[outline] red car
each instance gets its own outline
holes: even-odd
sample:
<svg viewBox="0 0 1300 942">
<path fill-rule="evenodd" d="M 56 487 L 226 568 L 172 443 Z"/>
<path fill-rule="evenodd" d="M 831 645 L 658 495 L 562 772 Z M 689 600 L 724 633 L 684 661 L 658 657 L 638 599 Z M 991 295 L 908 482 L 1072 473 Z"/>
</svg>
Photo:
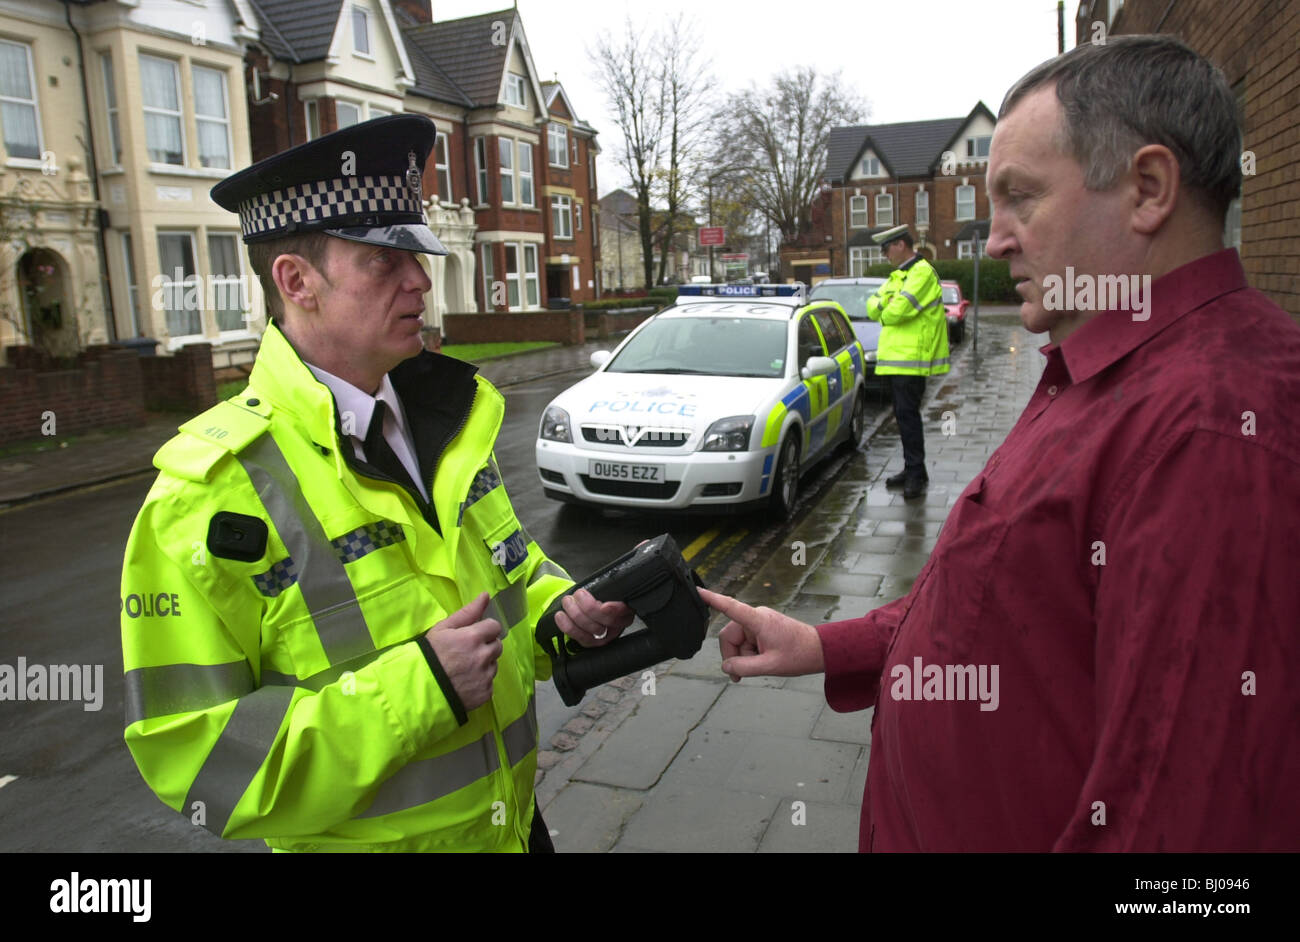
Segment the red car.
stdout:
<svg viewBox="0 0 1300 942">
<path fill-rule="evenodd" d="M 941 281 L 942 301 L 945 307 L 948 327 L 950 344 L 955 344 L 961 342 L 964 336 L 967 311 L 971 302 L 962 296 L 961 288 L 956 281 Z"/>
</svg>

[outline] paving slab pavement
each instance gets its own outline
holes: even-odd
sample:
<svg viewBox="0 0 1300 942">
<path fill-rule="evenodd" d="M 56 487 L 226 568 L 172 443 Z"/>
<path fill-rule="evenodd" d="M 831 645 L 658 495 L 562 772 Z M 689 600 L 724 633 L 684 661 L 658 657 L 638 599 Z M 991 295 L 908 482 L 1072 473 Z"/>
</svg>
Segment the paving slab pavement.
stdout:
<svg viewBox="0 0 1300 942">
<path fill-rule="evenodd" d="M 661 664 L 653 696 L 628 685 L 624 704 L 606 716 L 597 735 L 584 737 L 583 749 L 594 750 L 579 770 L 573 761 L 539 774 L 538 802 L 559 852 L 856 852 L 858 825 L 869 759 L 872 710 L 837 715 L 825 702 L 822 676 L 747 679 L 735 686 L 722 674 L 716 636 L 726 619 L 715 617 L 703 649 L 692 660 Z M 907 592 L 934 546 L 949 509 L 1012 428 L 1037 384 L 1044 362 L 1038 350 L 1047 340 L 1025 332 L 1013 308 L 984 308 L 978 356 L 973 353 L 969 330 L 949 375 L 930 379 L 922 409 L 930 484 L 924 499 L 907 502 L 883 480 L 902 469 L 902 451 L 895 423 L 887 421 L 826 494 L 795 527 L 787 542 L 761 564 L 737 597 L 751 605 L 768 605 L 811 624 L 859 616 Z"/>
</svg>

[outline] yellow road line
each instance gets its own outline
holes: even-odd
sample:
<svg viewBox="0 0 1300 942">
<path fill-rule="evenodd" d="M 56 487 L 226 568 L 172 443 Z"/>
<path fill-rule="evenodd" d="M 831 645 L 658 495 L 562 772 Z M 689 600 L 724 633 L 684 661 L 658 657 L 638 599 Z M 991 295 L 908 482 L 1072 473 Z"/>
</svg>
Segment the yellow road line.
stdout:
<svg viewBox="0 0 1300 942">
<path fill-rule="evenodd" d="M 701 564 L 694 567 L 703 578 L 711 569 L 725 558 L 736 545 L 748 535 L 748 529 L 741 529 L 730 534 L 710 552 L 708 558 Z"/>
<path fill-rule="evenodd" d="M 689 562 L 719 535 L 719 530 L 715 528 L 707 531 L 687 546 L 682 554 L 685 561 Z"/>
</svg>

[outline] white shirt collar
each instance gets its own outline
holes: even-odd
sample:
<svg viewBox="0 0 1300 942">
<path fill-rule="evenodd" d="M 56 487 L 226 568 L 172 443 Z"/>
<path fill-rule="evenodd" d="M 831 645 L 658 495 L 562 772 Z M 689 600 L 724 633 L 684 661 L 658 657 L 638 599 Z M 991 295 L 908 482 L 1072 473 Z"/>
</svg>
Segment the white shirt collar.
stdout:
<svg viewBox="0 0 1300 942">
<path fill-rule="evenodd" d="M 408 434 L 401 404 L 387 374 L 383 375 L 378 392 L 371 396 L 352 384 L 317 366 L 307 363 L 308 367 L 320 382 L 327 386 L 333 395 L 339 411 L 340 421 L 345 434 L 350 434 L 364 442 L 373 414 L 375 401 L 383 401 L 395 419 L 400 433 L 405 440 Z M 349 422 L 350 413 L 353 421 Z"/>
</svg>

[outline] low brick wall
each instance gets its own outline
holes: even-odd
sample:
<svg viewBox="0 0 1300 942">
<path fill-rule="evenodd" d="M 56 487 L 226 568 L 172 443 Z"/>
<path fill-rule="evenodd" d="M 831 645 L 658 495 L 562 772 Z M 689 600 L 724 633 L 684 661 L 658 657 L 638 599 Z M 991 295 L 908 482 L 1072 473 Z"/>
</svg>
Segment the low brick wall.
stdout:
<svg viewBox="0 0 1300 942">
<path fill-rule="evenodd" d="M 603 340 L 619 334 L 628 332 L 655 314 L 659 307 L 648 307 L 624 310 L 597 312 L 587 315 L 589 333 L 595 333 L 598 338 Z M 591 323 L 594 318 L 595 323 L 593 328 Z"/>
<path fill-rule="evenodd" d="M 577 346 L 585 342 L 584 319 L 580 310 L 504 313 L 446 314 L 443 318 L 443 334 L 447 344 L 531 341 L 548 341 Z"/>
<path fill-rule="evenodd" d="M 56 437 L 102 428 L 142 425 L 145 421 L 140 358 L 132 351 L 110 346 L 92 346 L 78 355 L 75 366 L 67 369 L 48 369 L 49 361 L 41 352 L 29 347 L 14 346 L 7 349 L 8 366 L 0 367 L 0 444 L 37 439 L 50 432 Z"/>
<path fill-rule="evenodd" d="M 205 343 L 185 345 L 173 355 L 165 357 L 138 357 L 143 385 L 143 404 L 150 411 L 172 411 L 199 413 L 217 402 L 212 345 Z"/>
</svg>

